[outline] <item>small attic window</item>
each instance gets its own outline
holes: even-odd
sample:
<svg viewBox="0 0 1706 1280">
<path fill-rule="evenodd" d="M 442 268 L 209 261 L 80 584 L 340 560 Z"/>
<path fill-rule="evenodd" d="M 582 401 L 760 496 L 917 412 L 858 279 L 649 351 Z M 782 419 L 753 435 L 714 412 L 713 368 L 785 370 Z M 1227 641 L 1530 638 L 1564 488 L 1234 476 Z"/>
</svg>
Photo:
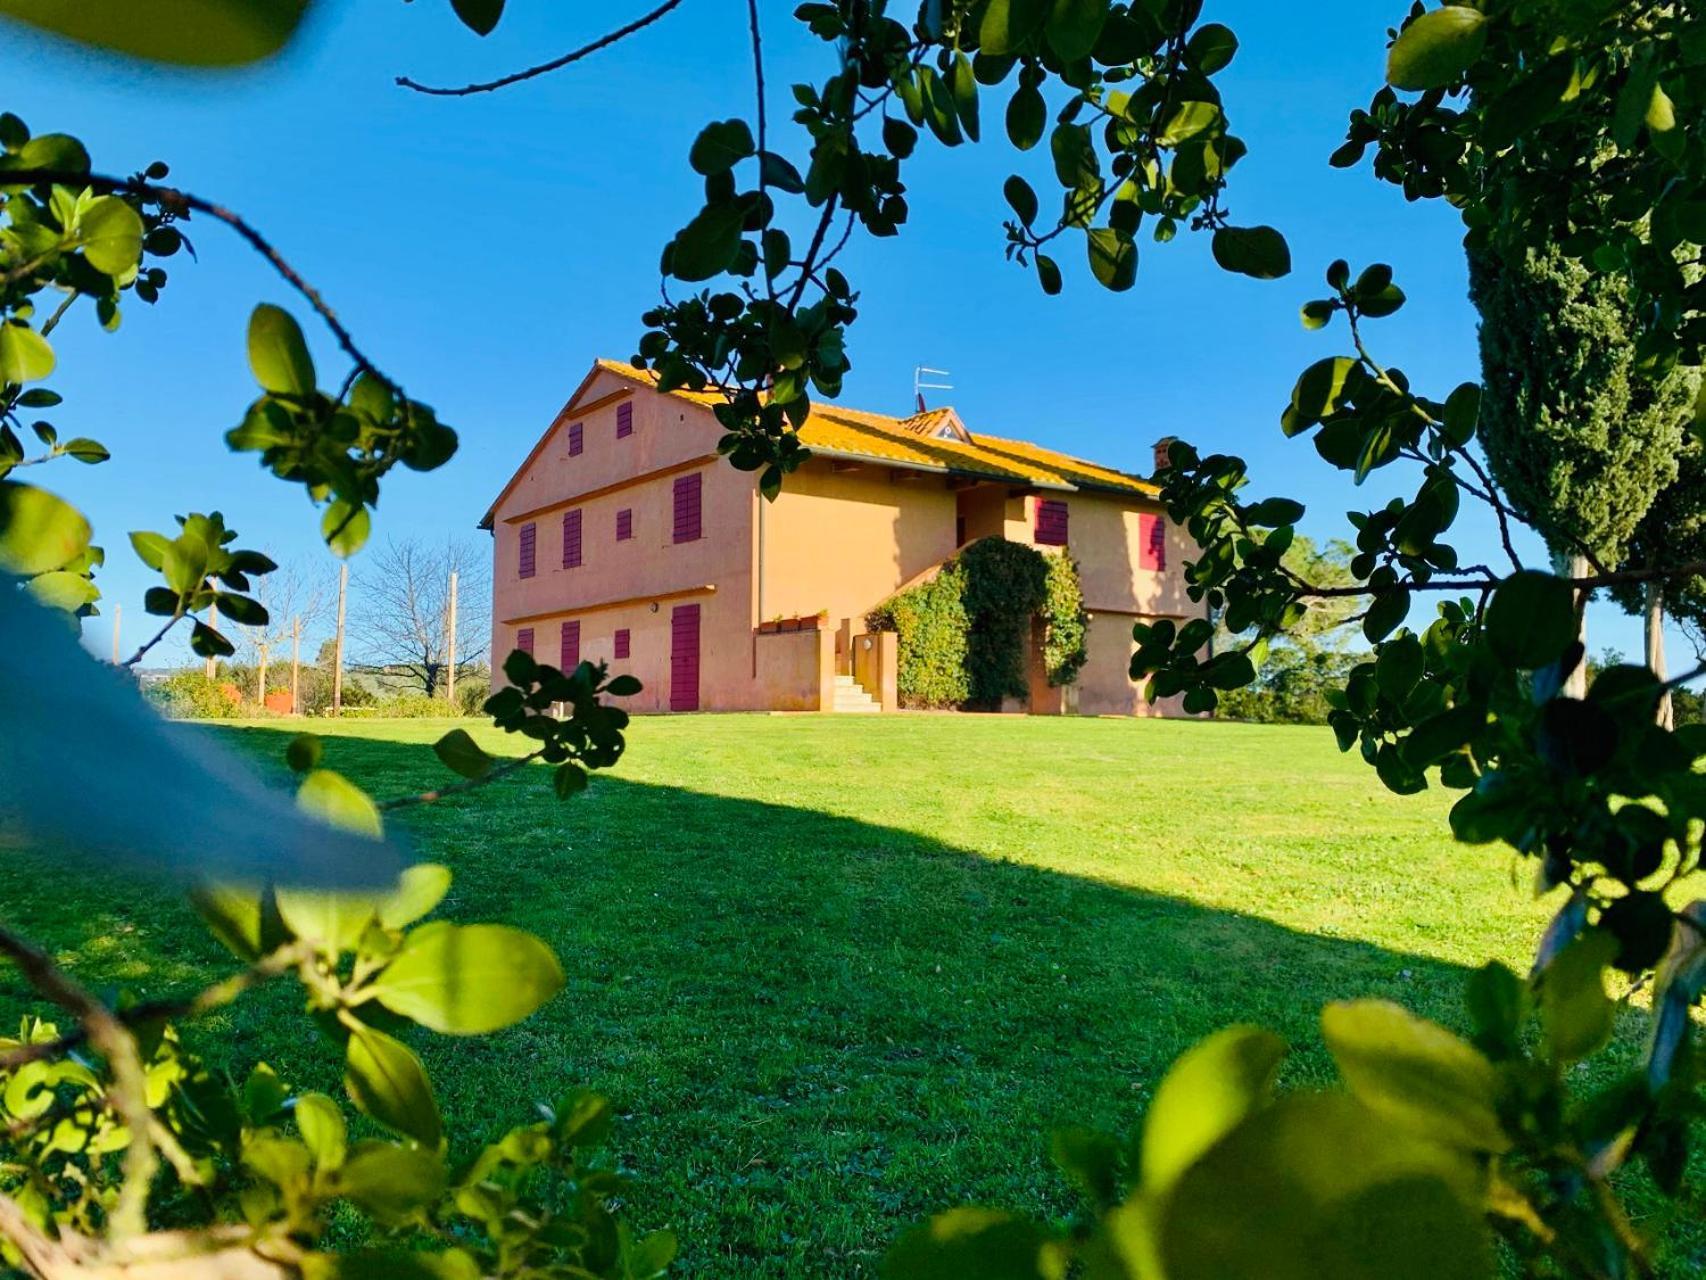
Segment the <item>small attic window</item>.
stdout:
<svg viewBox="0 0 1706 1280">
<path fill-rule="evenodd" d="M 938 429 L 935 434 L 936 438 L 950 440 L 957 440 L 961 437 L 951 424 L 947 424 Z"/>
</svg>

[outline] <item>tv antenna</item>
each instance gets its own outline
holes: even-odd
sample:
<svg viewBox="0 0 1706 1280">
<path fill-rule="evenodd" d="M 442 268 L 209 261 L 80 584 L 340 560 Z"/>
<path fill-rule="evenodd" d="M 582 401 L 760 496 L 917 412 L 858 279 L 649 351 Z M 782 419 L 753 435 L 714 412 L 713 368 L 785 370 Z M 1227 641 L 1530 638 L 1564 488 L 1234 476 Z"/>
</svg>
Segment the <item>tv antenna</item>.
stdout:
<svg viewBox="0 0 1706 1280">
<path fill-rule="evenodd" d="M 927 390 L 954 390 L 952 383 L 929 380 L 933 378 L 946 378 L 952 376 L 949 371 L 923 366 L 916 366 L 914 373 L 914 391 L 917 411 L 923 413 L 927 408 L 923 392 Z"/>
</svg>

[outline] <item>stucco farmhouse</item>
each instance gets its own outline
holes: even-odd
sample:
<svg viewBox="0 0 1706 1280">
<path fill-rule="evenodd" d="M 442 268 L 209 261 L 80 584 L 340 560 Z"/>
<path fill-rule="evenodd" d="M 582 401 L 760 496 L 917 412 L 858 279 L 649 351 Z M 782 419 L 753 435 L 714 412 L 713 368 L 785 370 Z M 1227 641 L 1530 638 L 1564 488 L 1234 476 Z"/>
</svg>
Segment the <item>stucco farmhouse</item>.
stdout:
<svg viewBox="0 0 1706 1280">
<path fill-rule="evenodd" d="M 493 532 L 493 650 L 498 655 L 519 647 L 562 667 L 600 658 L 639 677 L 645 690 L 626 703 L 633 711 L 750 710 L 885 710 L 895 708 L 896 636 L 865 633 L 866 613 L 979 539 L 996 536 L 1076 558 L 1088 614 L 1088 659 L 1074 685 L 1061 689 L 1034 678 L 1027 711 L 1096 714 L 1174 713 L 1167 703 L 1151 709 L 1127 674 L 1135 620 L 1199 616 L 1183 585 L 1184 533 L 1168 521 L 1150 482 L 1026 442 L 971 433 L 949 407 L 901 418 L 818 404 L 799 433 L 814 455 L 769 503 L 759 495 L 755 474 L 739 472 L 718 457 L 714 393 L 658 392 L 652 374 L 600 359 L 485 513 L 480 526 Z"/>
</svg>

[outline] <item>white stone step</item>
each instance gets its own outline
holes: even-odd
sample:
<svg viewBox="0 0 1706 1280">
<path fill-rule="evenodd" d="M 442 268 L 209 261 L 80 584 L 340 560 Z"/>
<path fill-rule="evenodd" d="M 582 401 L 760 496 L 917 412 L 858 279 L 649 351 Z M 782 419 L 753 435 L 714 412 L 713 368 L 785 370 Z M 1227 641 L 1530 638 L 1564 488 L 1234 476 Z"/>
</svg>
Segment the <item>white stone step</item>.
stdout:
<svg viewBox="0 0 1706 1280">
<path fill-rule="evenodd" d="M 851 676 L 837 674 L 834 679 L 835 683 L 831 711 L 842 714 L 869 714 L 880 713 L 881 707 Z"/>
</svg>

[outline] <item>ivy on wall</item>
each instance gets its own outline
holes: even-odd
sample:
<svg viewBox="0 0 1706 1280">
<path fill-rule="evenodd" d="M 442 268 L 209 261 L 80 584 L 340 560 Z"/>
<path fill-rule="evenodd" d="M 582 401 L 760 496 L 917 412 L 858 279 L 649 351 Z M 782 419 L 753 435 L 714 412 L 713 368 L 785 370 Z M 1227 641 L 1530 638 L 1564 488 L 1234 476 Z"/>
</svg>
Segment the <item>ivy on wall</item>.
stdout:
<svg viewBox="0 0 1706 1280">
<path fill-rule="evenodd" d="M 1043 655 L 1051 685 L 1072 684 L 1085 660 L 1086 619 L 1076 563 L 1066 554 L 1046 555 L 1026 545 L 991 536 L 967 547 L 931 580 L 898 594 L 867 615 L 870 630 L 898 632 L 897 692 L 903 707 L 997 709 L 1006 697 L 1028 697 L 1033 619 L 1043 624 Z"/>
</svg>

